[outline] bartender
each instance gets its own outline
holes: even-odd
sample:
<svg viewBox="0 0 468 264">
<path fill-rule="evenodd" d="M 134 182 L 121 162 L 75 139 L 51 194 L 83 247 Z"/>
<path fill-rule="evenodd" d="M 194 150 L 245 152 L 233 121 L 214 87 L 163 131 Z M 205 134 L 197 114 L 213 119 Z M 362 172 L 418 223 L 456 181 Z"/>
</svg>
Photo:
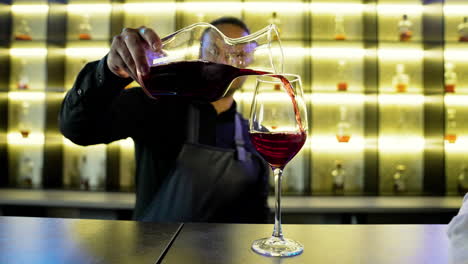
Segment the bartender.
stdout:
<svg viewBox="0 0 468 264">
<path fill-rule="evenodd" d="M 145 27 L 135 29 L 125 28 L 120 35 L 114 37 L 109 53 L 101 60 L 89 63 L 81 70 L 72 88 L 67 94 L 62 103 L 59 119 L 61 133 L 74 143 L 84 146 L 111 142 L 131 137 L 135 143 L 136 169 L 136 202 L 134 210 L 134 219 L 144 221 L 167 222 L 214 222 L 261 223 L 265 221 L 268 211 L 267 203 L 269 167 L 256 152 L 249 139 L 248 130 L 248 122 L 237 112 L 233 94 L 241 86 L 241 82 L 234 82 L 227 94 L 216 102 L 195 102 L 170 96 L 153 99 L 147 96 L 141 87 L 124 89 L 130 82 L 149 75 L 149 67 L 145 55 L 145 49 L 160 51 L 162 46 L 161 41 L 155 30 Z M 241 20 L 231 17 L 224 17 L 210 22 L 228 37 L 239 38 L 249 34 L 249 29 Z M 210 34 L 205 34 L 203 41 L 210 41 Z M 219 51 L 213 54 L 223 56 Z"/>
</svg>

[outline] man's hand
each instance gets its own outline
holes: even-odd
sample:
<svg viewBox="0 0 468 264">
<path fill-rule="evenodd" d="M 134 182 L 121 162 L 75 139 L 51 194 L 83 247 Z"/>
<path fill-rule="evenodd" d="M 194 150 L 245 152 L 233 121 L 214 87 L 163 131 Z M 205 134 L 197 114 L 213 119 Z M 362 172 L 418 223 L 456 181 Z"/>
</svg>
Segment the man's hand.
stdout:
<svg viewBox="0 0 468 264">
<path fill-rule="evenodd" d="M 161 41 L 158 35 L 151 29 L 143 26 L 136 29 L 128 28 L 124 28 L 121 34 L 114 37 L 107 58 L 107 65 L 111 72 L 120 77 L 125 78 L 130 77 L 137 81 L 139 80 L 141 76 L 145 76 L 149 71 L 149 66 L 146 58 L 145 51 L 146 49 L 150 49 L 154 51 L 160 51 L 161 47 Z"/>
</svg>

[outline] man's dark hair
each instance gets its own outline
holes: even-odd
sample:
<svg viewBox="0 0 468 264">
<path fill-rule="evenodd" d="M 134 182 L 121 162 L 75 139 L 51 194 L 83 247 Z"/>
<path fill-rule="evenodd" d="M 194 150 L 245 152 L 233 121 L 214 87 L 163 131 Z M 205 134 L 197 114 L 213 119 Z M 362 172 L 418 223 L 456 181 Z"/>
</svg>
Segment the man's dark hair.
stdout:
<svg viewBox="0 0 468 264">
<path fill-rule="evenodd" d="M 248 33 L 249 35 L 250 33 L 250 31 L 246 24 L 241 20 L 239 18 L 233 17 L 222 17 L 209 22 L 214 26 L 215 26 L 223 24 L 230 24 L 238 26 Z"/>
</svg>

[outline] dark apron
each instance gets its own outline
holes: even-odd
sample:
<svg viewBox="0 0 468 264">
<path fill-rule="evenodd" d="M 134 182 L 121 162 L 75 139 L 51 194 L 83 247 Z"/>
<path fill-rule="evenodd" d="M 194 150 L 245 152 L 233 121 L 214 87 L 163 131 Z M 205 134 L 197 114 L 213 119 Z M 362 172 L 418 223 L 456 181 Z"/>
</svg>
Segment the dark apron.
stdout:
<svg viewBox="0 0 468 264">
<path fill-rule="evenodd" d="M 152 202 L 143 215 L 142 221 L 171 222 L 264 222 L 267 212 L 265 191 L 265 169 L 264 165 L 258 156 L 246 151 L 245 144 L 242 134 L 242 122 L 239 114 L 235 114 L 235 134 L 236 150 L 198 144 L 199 122 L 199 110 L 190 105 L 189 110 L 187 129 L 187 141 L 183 146 L 176 161 L 174 170 L 164 179 Z"/>
</svg>

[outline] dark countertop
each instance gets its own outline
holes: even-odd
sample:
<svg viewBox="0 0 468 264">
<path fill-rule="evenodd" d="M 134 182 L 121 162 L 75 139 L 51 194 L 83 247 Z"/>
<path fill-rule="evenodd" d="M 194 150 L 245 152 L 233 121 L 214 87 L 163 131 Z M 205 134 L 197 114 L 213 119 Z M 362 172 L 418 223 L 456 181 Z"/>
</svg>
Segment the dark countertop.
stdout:
<svg viewBox="0 0 468 264">
<path fill-rule="evenodd" d="M 157 262 L 167 250 L 183 224 L 167 224 L 141 223 L 129 221 L 76 220 L 70 219 L 46 218 L 0 217 L 0 264 L 53 264 L 57 263 L 78 264 L 119 264 L 124 263 L 153 264 Z"/>
<path fill-rule="evenodd" d="M 274 258 L 257 255 L 250 248 L 252 242 L 256 239 L 269 236 L 274 225 L 244 224 L 212 224 L 198 223 L 172 224 L 146 223 L 126 221 L 91 220 L 47 218 L 0 217 L 0 264 L 52 264 L 57 263 L 78 264 L 119 264 L 123 263 L 138 264 L 220 264 L 309 264 L 347 263 L 374 264 L 442 264 L 449 263 L 449 243 L 446 233 L 447 226 L 443 225 L 284 225 L 283 230 L 286 237 L 298 240 L 306 247 L 302 255 L 290 258 Z"/>
<path fill-rule="evenodd" d="M 290 258 L 274 258 L 261 256 L 253 252 L 250 247 L 253 240 L 271 235 L 273 226 L 268 225 L 185 224 L 175 241 L 162 261 L 163 264 L 179 264 L 183 263 L 198 264 L 304 264 L 325 264 L 338 263 L 342 264 L 351 263 L 368 264 L 440 264 L 449 263 L 448 255 L 449 245 L 445 225 L 286 225 L 282 226 L 286 237 L 297 240 L 303 244 L 305 249 L 302 255 Z"/>
<path fill-rule="evenodd" d="M 452 197 L 448 196 L 440 197 L 387 197 L 383 196 L 375 197 L 354 196 L 336 197 L 313 196 L 291 197 L 291 196 L 282 197 L 282 211 L 286 213 L 385 213 L 393 212 L 398 213 L 422 213 L 457 212 L 462 203 L 462 197 Z M 135 201 L 135 195 L 131 193 L 107 192 L 79 191 L 45 190 L 5 189 L 0 189 L 0 205 L 44 206 L 49 207 L 87 208 L 104 209 L 124 209 L 129 210 L 133 209 Z M 274 208 L 274 201 L 272 196 L 268 201 L 270 208 Z"/>
</svg>

